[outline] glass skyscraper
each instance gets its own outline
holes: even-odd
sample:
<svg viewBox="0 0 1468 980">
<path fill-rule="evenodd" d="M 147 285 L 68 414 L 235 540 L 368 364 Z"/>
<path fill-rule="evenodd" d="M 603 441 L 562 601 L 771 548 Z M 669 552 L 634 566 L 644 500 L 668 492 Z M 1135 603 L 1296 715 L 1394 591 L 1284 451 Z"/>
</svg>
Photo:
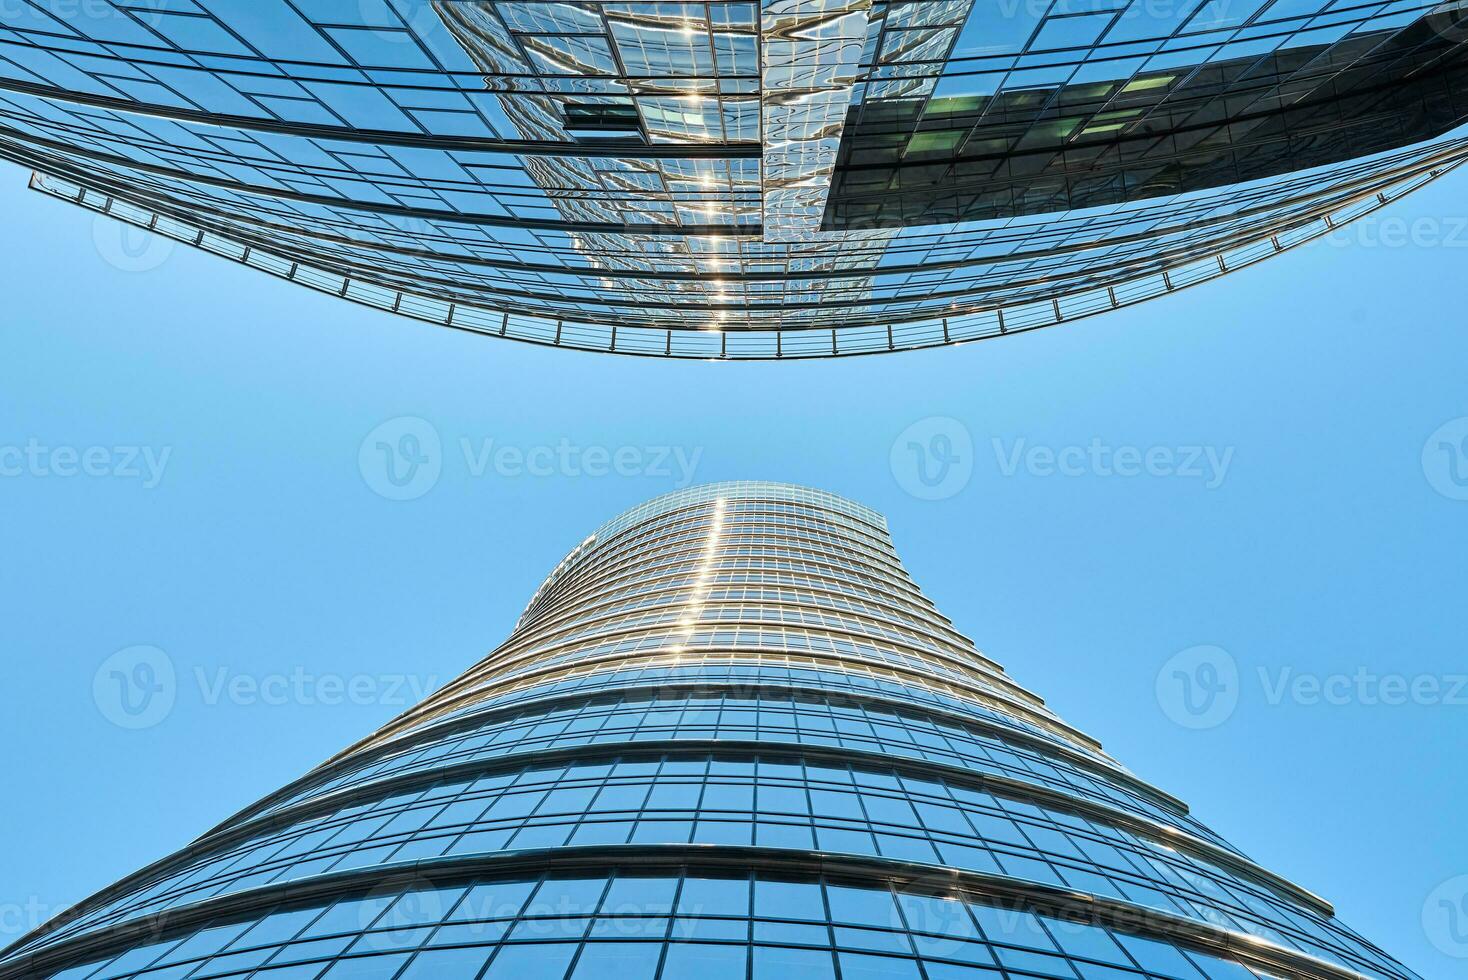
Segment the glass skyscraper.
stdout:
<svg viewBox="0 0 1468 980">
<path fill-rule="evenodd" d="M 665 357 L 746 358 L 837 356 L 957 343 L 1063 323 L 1206 281 L 1325 234 L 1456 167 L 1466 154 L 1468 11 L 1453 0 L 564 0 L 10 0 L 0 5 L 0 155 L 32 169 L 34 188 L 344 299 L 468 331 L 558 346 Z"/>
<path fill-rule="evenodd" d="M 1015 682 L 935 609 L 903 569 L 881 515 L 828 493 L 774 483 L 720 483 L 667 494 L 614 518 L 576 545 L 534 594 L 509 639 L 465 674 L 383 728 L 165 859 L 108 888 L 20 941 L 0 959 L 2 980 L 796 980 L 1198 980 L 1408 978 L 1412 973 L 1334 918 L 1330 904 L 1249 860 L 1190 814 L 1185 804 L 1133 775 Z"/>
</svg>

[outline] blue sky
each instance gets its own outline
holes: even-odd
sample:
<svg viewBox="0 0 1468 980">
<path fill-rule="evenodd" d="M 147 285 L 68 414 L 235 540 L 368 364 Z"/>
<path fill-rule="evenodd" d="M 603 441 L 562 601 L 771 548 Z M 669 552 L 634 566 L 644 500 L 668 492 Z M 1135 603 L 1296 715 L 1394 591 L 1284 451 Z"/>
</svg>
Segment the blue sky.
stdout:
<svg viewBox="0 0 1468 980">
<path fill-rule="evenodd" d="M 26 191 L 24 172 L 0 167 L 7 305 L 0 354 L 0 581 L 8 678 L 0 719 L 9 805 L 0 808 L 0 941 L 181 844 L 400 712 L 413 691 L 449 680 L 502 639 L 540 578 L 596 523 L 681 482 L 758 477 L 821 486 L 883 510 L 910 571 L 941 608 L 990 655 L 1139 774 L 1192 803 L 1194 812 L 1259 861 L 1334 901 L 1343 920 L 1429 978 L 1459 974 L 1468 945 L 1443 916 L 1468 890 L 1462 757 L 1468 746 L 1463 557 L 1468 551 L 1468 445 L 1468 337 L 1462 316 L 1468 176 L 1451 175 L 1362 228 L 1179 295 L 1073 325 L 956 349 L 830 362 L 766 364 L 673 363 L 541 349 L 460 334 L 359 308 L 189 250 L 149 248 L 79 210 Z M 140 662 L 174 671 L 167 712 L 128 717 L 107 694 L 111 672 Z M 403 488 L 388 479 L 377 444 L 429 459 Z"/>
</svg>

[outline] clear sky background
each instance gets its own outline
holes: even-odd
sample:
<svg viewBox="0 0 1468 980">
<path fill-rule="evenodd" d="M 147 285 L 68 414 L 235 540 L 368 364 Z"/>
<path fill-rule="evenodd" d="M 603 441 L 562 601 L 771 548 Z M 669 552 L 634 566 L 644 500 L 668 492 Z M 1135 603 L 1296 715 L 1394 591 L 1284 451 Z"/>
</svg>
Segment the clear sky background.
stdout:
<svg viewBox="0 0 1468 980">
<path fill-rule="evenodd" d="M 4 802 L 0 804 L 0 942 L 187 841 L 403 710 L 407 691 L 448 681 L 502 640 L 541 577 L 598 522 L 683 481 L 659 446 L 696 458 L 695 481 L 759 477 L 824 487 L 884 511 L 908 568 L 933 599 L 980 647 L 1139 774 L 1175 794 L 1252 857 L 1334 901 L 1343 920 L 1429 978 L 1463 975 L 1468 937 L 1443 916 L 1468 891 L 1463 758 L 1468 740 L 1464 607 L 1468 502 L 1440 442 L 1468 435 L 1467 411 L 1468 174 L 1451 175 L 1367 225 L 1204 287 L 1073 325 L 955 349 L 811 363 L 682 363 L 540 349 L 391 318 L 189 250 L 119 240 L 117 227 L 25 189 L 25 173 L 0 166 L 0 262 L 5 285 L 0 381 L 0 635 Z M 401 416 L 422 419 L 440 439 L 437 480 L 416 500 L 390 500 L 369 432 Z M 168 708 L 137 719 L 119 710 L 108 657 L 141 644 L 157 648 L 176 675 Z M 566 445 L 545 476 L 517 470 L 510 453 Z M 629 475 L 587 475 L 587 447 L 618 451 Z M 1111 454 L 1154 451 L 1152 474 L 1116 475 Z M 94 473 L 68 476 L 67 452 L 91 449 Z M 1189 446 L 1209 448 L 1227 469 L 1190 466 Z M 1071 476 L 1046 467 L 1047 449 L 1066 459 Z M 1180 689 L 1185 677 L 1228 690 Z"/>
</svg>

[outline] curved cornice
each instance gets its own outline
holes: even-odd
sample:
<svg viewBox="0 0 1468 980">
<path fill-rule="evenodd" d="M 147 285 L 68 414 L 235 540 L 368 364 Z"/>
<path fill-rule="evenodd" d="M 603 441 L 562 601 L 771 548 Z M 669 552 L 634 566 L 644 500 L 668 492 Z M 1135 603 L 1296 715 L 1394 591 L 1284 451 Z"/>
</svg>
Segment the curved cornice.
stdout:
<svg viewBox="0 0 1468 980">
<path fill-rule="evenodd" d="M 741 678 L 724 681 L 706 679 L 686 682 L 637 683 L 591 691 L 557 691 L 449 719 L 414 733 L 409 740 L 375 745 L 360 755 L 343 753 L 237 813 L 207 832 L 200 841 L 238 821 L 249 819 L 315 783 L 350 770 L 348 764 L 359 765 L 386 753 L 404 751 L 419 743 L 457 731 L 472 731 L 499 715 L 512 717 L 528 708 L 543 708 L 574 701 L 589 701 L 630 694 L 719 694 L 734 688 L 742 694 L 756 692 L 774 697 L 800 695 L 827 701 L 910 711 L 983 731 L 986 735 L 1011 743 L 1018 743 L 1044 755 L 1058 756 L 1104 780 L 1116 782 L 1182 817 L 1190 814 L 1186 803 L 1140 779 L 1129 771 L 1082 752 L 1036 736 L 949 709 L 873 692 L 784 683 L 770 683 Z"/>
<path fill-rule="evenodd" d="M 661 159 L 761 159 L 763 146 L 756 142 L 702 143 L 647 143 L 613 139 L 582 142 L 558 142 L 436 135 L 295 122 L 212 112 L 137 101 L 31 83 L 11 77 L 0 78 L 0 89 L 43 99 L 180 122 L 308 138 L 455 151 L 490 152 L 511 155 L 638 158 Z"/>
<path fill-rule="evenodd" d="M 975 771 L 958 766 L 875 751 L 774 739 L 748 740 L 719 738 L 611 741 L 549 749 L 531 749 L 383 778 L 307 798 L 239 823 L 232 823 L 195 841 L 190 847 L 145 869 L 145 878 L 197 857 L 272 829 L 282 829 L 309 817 L 351 806 L 362 800 L 393 795 L 405 790 L 438 782 L 521 768 L 531 759 L 537 764 L 608 758 L 720 755 L 793 755 L 823 761 L 891 769 L 921 778 L 937 778 L 950 783 L 1048 807 L 1066 810 L 1135 832 L 1169 848 L 1188 851 L 1209 862 L 1223 866 L 1285 895 L 1326 917 L 1334 917 L 1334 906 L 1318 895 L 1238 854 L 1177 826 L 1165 824 L 1116 807 L 1012 777 Z"/>
<path fill-rule="evenodd" d="M 1146 266 L 1127 267 L 1125 277 L 1093 278 L 1062 290 L 1046 287 L 1006 302 L 977 304 L 946 315 L 934 313 L 806 327 L 716 330 L 710 337 L 661 325 L 622 333 L 617 323 L 551 317 L 555 330 L 546 329 L 546 316 L 530 316 L 512 307 L 458 302 L 395 286 L 381 286 L 355 271 L 344 273 L 320 264 L 323 273 L 342 279 L 340 286 L 321 283 L 290 257 L 216 232 L 217 242 L 208 241 L 199 225 L 178 222 L 188 235 L 159 228 L 122 208 L 102 190 L 90 200 L 83 185 L 54 162 L 28 153 L 11 153 L 14 160 L 37 169 L 31 184 L 50 195 L 135 226 L 162 232 L 173 240 L 276 277 L 374 309 L 401 315 L 438 327 L 536 345 L 650 358 L 715 361 L 749 361 L 869 356 L 898 351 L 916 351 L 998 339 L 1070 323 L 1197 286 L 1312 241 L 1407 194 L 1462 165 L 1465 146 L 1458 141 L 1421 165 L 1398 172 L 1357 196 L 1316 209 L 1250 237 Z M 389 293 L 384 300 L 350 291 L 353 284 L 372 285 Z M 818 346 L 784 338 L 787 334 L 821 338 Z M 1109 303 L 1087 299 L 1097 290 L 1110 293 Z M 1034 303 L 1053 307 L 1053 316 L 1040 316 Z M 63 186 L 48 186 L 41 172 L 50 175 Z M 251 259 L 252 252 L 271 257 L 269 263 Z M 1205 259 L 1217 264 L 1216 271 L 1196 264 Z M 154 209 L 146 217 L 155 221 L 161 215 Z"/>
<path fill-rule="evenodd" d="M 460 696 L 458 708 L 440 704 L 444 716 L 492 696 L 495 688 L 511 690 L 528 686 L 527 681 L 539 676 L 549 678 L 564 670 L 590 668 L 602 665 L 624 666 L 646 662 L 647 666 L 673 666 L 680 662 L 699 664 L 743 661 L 753 667 L 763 662 L 775 667 L 846 670 L 852 665 L 868 669 L 853 671 L 861 676 L 891 675 L 894 679 L 930 689 L 937 683 L 963 692 L 978 706 L 995 713 L 1012 715 L 1016 724 L 1011 728 L 996 725 L 996 731 L 1023 731 L 1022 724 L 1050 733 L 1057 741 L 1048 744 L 1070 743 L 1075 752 L 1089 751 L 1104 758 L 1102 746 L 1096 740 L 1048 714 L 1017 710 L 1012 713 L 984 701 L 992 695 L 976 685 L 967 691 L 957 678 L 924 672 L 882 660 L 819 653 L 714 647 L 695 649 L 689 659 L 662 648 L 634 654 L 613 651 L 571 662 L 551 663 L 519 673 Z M 377 731 L 342 750 L 327 761 L 331 764 L 375 743 L 433 720 L 412 712 L 388 723 Z M 1006 699 L 995 697 L 996 704 L 1007 704 Z"/>
<path fill-rule="evenodd" d="M 826 876 L 920 892 L 1014 904 L 1072 921 L 1098 924 L 1147 938 L 1164 939 L 1199 951 L 1234 959 L 1298 980 L 1363 980 L 1363 974 L 1259 938 L 1146 907 L 1072 889 L 977 872 L 886 858 L 727 845 L 605 845 L 502 852 L 490 855 L 429 859 L 333 872 L 206 899 L 74 938 L 0 963 L 0 980 L 33 980 L 36 975 L 86 961 L 129 946 L 179 936 L 220 918 L 245 918 L 287 899 L 304 903 L 390 887 L 446 886 L 484 878 L 584 869 L 604 873 L 609 867 L 630 867 L 640 871 L 729 871 Z M 11 948 L 29 945 L 38 935 L 32 932 Z"/>
</svg>

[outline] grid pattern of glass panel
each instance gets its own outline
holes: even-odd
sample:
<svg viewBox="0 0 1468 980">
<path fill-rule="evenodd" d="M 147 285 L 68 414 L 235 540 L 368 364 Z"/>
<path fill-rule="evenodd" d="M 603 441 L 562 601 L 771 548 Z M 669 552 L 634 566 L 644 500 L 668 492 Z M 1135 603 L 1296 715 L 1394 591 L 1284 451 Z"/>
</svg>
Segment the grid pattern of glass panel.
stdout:
<svg viewBox="0 0 1468 980">
<path fill-rule="evenodd" d="M 1401 147 L 1452 128 L 1463 118 L 1462 50 L 1430 3 L 1306 4 L 1248 0 L 1244 4 L 1189 3 L 1167 13 L 1123 0 L 1076 4 L 1036 3 L 1037 21 L 986 13 L 971 17 L 937 79 L 926 79 L 920 98 L 909 80 L 872 84 L 863 102 L 854 105 L 829 210 L 838 227 L 947 221 L 1093 207 L 1251 181 Z M 914 33 L 906 29 L 882 42 L 902 44 Z M 893 12 L 931 8 L 919 2 L 893 7 Z M 885 65 L 873 74 L 896 78 Z"/>
<path fill-rule="evenodd" d="M 1333 977 L 1411 978 L 1412 974 L 1337 920 L 1327 903 L 1251 862 L 1169 797 L 1113 762 L 1093 739 L 1069 727 L 947 621 L 905 572 L 881 516 L 827 494 L 774 484 L 732 483 L 683 490 L 627 512 L 580 541 L 539 587 L 509 639 L 463 675 L 358 744 L 211 830 L 191 845 L 103 891 L 0 955 L 0 979 L 367 978 L 600 977 L 621 965 L 641 976 L 696 980 L 725 966 L 747 980 L 779 970 L 862 977 L 1096 978 Z M 689 876 L 648 877 L 647 862 L 685 862 L 723 853 L 721 885 L 735 903 L 704 921 L 679 907 Z M 949 954 L 894 904 L 892 887 L 937 880 L 951 921 L 966 922 L 961 954 Z M 1030 923 L 1031 947 L 990 922 L 1001 899 L 1089 920 L 1073 949 L 1049 925 Z M 485 892 L 517 897 L 457 920 L 468 885 L 421 891 L 425 875 L 504 877 Z M 812 858 L 866 876 L 861 900 L 810 878 Z M 660 904 L 623 915 L 608 912 L 656 879 Z M 880 905 L 884 919 L 856 922 L 837 906 L 846 901 Z M 789 911 L 765 921 L 760 890 L 791 895 Z M 1219 949 L 1239 950 L 1228 965 L 1205 955 Z M 975 893 L 973 909 L 954 901 L 958 887 Z M 538 874 L 508 880 L 529 860 Z M 556 912 L 528 912 L 531 896 Z"/>
<path fill-rule="evenodd" d="M 34 186 L 304 284 L 404 315 L 533 342 L 663 356 L 708 357 L 826 356 L 952 343 L 1052 324 L 1154 296 L 1264 258 L 1432 179 L 1464 158 L 1463 11 L 1424 0 L 1347 4 L 1286 0 L 1158 5 L 1147 0 L 974 4 L 969 0 L 709 0 L 705 2 L 485 0 L 187 0 L 166 4 L 17 0 L 0 8 L 0 154 L 36 170 Z"/>
<path fill-rule="evenodd" d="M 813 762 L 796 757 L 678 756 L 584 760 L 561 766 L 537 765 L 469 777 L 340 805 L 323 815 L 271 820 L 271 829 L 204 856 L 125 903 L 87 917 L 86 929 L 140 914 L 154 915 L 190 901 L 321 873 L 448 856 L 573 846 L 640 844 L 743 845 L 885 857 L 1073 887 L 1221 925 L 1345 964 L 1373 960 L 1374 952 L 1344 929 L 1202 857 L 1113 824 L 944 780 L 916 777 L 894 769 Z"/>
<path fill-rule="evenodd" d="M 178 936 L 57 973 L 49 980 L 198 980 L 229 977 L 262 980 L 599 980 L 611 976 L 632 980 L 784 980 L 791 976 L 872 980 L 1001 980 L 1021 977 L 1099 980 L 1271 980 L 1237 963 L 1090 922 L 1057 917 L 1022 905 L 999 906 L 976 896 L 926 894 L 837 878 L 725 877 L 696 873 L 649 877 L 633 872 L 573 878 L 549 876 L 483 881 L 407 891 L 401 895 L 346 895 L 329 905 L 279 906 L 248 920 L 213 922 Z"/>
<path fill-rule="evenodd" d="M 289 804 L 346 788 L 515 755 L 591 745 L 657 741 L 736 741 L 832 747 L 855 753 L 902 757 L 1023 782 L 1130 811 L 1218 844 L 1224 843 L 1196 821 L 1147 793 L 1145 787 L 1123 782 L 1121 773 L 1073 756 L 1064 756 L 984 732 L 957 719 L 903 707 L 911 702 L 844 703 L 813 690 L 785 696 L 770 690 L 738 693 L 737 688 L 749 679 L 699 670 L 695 677 L 737 689 L 733 692 L 680 696 L 657 689 L 625 690 L 629 685 L 648 682 L 617 671 L 605 680 L 625 692 L 614 698 L 555 702 L 489 718 L 480 715 L 381 756 L 376 754 L 301 790 L 263 812 L 273 812 Z M 666 682 L 691 680 L 684 671 L 663 671 Z"/>
</svg>

